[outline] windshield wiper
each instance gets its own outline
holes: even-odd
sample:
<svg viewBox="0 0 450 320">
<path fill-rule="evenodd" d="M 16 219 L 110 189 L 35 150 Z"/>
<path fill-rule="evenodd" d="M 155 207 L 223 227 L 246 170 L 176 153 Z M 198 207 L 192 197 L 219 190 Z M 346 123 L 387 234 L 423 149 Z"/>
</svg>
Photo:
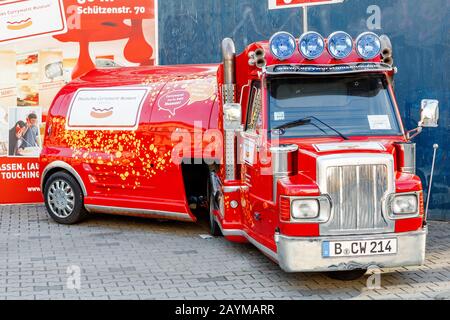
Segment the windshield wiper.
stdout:
<svg viewBox="0 0 450 320">
<path fill-rule="evenodd" d="M 274 128 L 276 130 L 283 130 L 291 128 L 296 127 L 307 125 L 314 125 L 312 126 L 319 127 L 313 123 L 312 120 L 315 120 L 328 128 L 337 134 L 343 139 L 345 140 L 349 140 L 349 138 L 344 135 L 336 129 L 321 120 L 314 116 L 310 116 L 299 120 L 296 120 Z M 325 131 L 319 128 L 322 132 L 326 133 Z"/>
</svg>

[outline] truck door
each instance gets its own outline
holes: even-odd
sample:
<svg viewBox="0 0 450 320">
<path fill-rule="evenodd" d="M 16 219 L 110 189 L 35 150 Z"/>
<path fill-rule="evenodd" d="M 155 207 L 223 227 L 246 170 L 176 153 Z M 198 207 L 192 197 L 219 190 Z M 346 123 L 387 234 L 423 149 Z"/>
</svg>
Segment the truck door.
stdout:
<svg viewBox="0 0 450 320">
<path fill-rule="evenodd" d="M 270 172 L 270 162 L 267 166 L 265 156 L 267 147 L 263 142 L 264 137 L 263 92 L 260 81 L 255 81 L 252 85 L 250 95 L 245 129 L 242 135 L 241 152 L 242 162 L 241 179 L 248 188 L 249 196 L 249 201 L 247 209 L 252 215 L 251 219 L 246 219 L 248 224 L 247 227 L 255 232 L 256 236 L 265 234 L 263 226 L 267 225 L 265 219 L 268 215 L 264 212 L 264 202 L 271 201 L 272 193 L 272 182 Z"/>
<path fill-rule="evenodd" d="M 253 83 L 251 89 L 246 122 L 244 131 L 242 135 L 242 179 L 249 189 L 252 194 L 254 191 L 252 187 L 255 181 L 257 174 L 258 150 L 260 146 L 260 142 L 259 129 L 261 129 L 262 119 L 261 115 L 262 101 L 261 84 L 259 81 Z"/>
</svg>

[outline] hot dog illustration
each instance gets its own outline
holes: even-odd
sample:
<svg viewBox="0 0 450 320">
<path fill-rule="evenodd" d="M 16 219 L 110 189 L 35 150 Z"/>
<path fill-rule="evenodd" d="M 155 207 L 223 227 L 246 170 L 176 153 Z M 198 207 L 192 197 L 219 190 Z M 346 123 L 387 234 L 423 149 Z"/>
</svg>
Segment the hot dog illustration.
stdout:
<svg viewBox="0 0 450 320">
<path fill-rule="evenodd" d="M 17 30 L 21 30 L 29 27 L 32 26 L 33 22 L 31 18 L 29 18 L 27 19 L 15 21 L 7 21 L 7 29 L 16 31 Z"/>
<path fill-rule="evenodd" d="M 109 117 L 113 115 L 114 111 L 114 109 L 113 107 L 109 108 L 101 108 L 93 107 L 90 114 L 91 114 L 91 117 L 98 119 L 104 119 Z"/>
</svg>

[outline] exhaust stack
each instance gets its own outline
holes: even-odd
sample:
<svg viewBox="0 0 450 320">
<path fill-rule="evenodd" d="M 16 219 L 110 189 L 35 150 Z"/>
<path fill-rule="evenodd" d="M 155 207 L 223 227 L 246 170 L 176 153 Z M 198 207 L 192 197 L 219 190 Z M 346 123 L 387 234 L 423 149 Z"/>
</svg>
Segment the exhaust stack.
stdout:
<svg viewBox="0 0 450 320">
<path fill-rule="evenodd" d="M 234 103 L 236 98 L 235 94 L 236 84 L 236 53 L 234 41 L 230 38 L 225 38 L 222 42 L 222 49 L 224 68 L 224 74 L 223 97 L 223 103 Z"/>
<path fill-rule="evenodd" d="M 227 180 L 235 180 L 237 175 L 237 137 L 242 130 L 242 108 L 240 104 L 236 102 L 236 59 L 235 46 L 233 40 L 229 38 L 225 38 L 222 42 L 222 48 L 224 72 L 224 83 L 222 88 L 223 106 L 223 119 L 225 135 L 224 148 L 224 154 Z"/>
<path fill-rule="evenodd" d="M 260 69 L 264 68 L 267 64 L 267 62 L 265 58 L 265 51 L 261 48 L 259 48 L 254 51 L 251 51 L 249 54 L 249 65 L 251 66 L 255 66 Z"/>
<path fill-rule="evenodd" d="M 383 60 L 383 62 L 391 66 L 395 65 L 394 64 L 393 54 L 393 50 L 392 45 L 390 39 L 387 35 L 382 35 L 380 36 L 381 44 L 381 49 L 382 49 L 381 53 Z"/>
</svg>

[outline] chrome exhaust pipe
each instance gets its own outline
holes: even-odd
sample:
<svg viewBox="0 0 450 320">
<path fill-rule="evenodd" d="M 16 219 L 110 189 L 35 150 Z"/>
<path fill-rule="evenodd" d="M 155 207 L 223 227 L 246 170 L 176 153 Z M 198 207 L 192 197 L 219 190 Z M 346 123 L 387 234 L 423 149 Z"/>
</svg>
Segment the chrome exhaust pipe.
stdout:
<svg viewBox="0 0 450 320">
<path fill-rule="evenodd" d="M 388 65 L 392 66 L 394 65 L 394 61 L 392 57 L 387 57 L 383 59 L 383 62 Z"/>
<path fill-rule="evenodd" d="M 225 38 L 222 42 L 222 49 L 224 68 L 224 78 L 223 97 L 224 103 L 234 103 L 235 101 L 236 72 L 236 53 L 234 41 L 230 38 Z"/>
<path fill-rule="evenodd" d="M 389 65 L 392 66 L 394 65 L 393 53 L 393 49 L 392 44 L 389 37 L 386 35 L 382 35 L 380 36 L 381 46 L 381 54 L 384 63 Z"/>
<path fill-rule="evenodd" d="M 259 49 L 255 50 L 255 56 L 258 58 L 265 58 L 265 51 L 261 48 L 257 48 Z"/>
<path fill-rule="evenodd" d="M 256 65 L 255 63 L 256 67 L 257 67 L 261 69 L 265 67 L 267 63 L 268 62 L 264 59 L 266 58 L 260 58 L 256 60 Z"/>
<path fill-rule="evenodd" d="M 381 46 L 381 54 L 383 58 L 392 57 L 393 55 L 393 49 L 392 44 L 389 37 L 386 35 L 382 35 L 380 36 Z"/>
<path fill-rule="evenodd" d="M 259 48 L 254 51 L 251 51 L 248 56 L 249 56 L 249 66 L 255 66 L 260 69 L 264 68 L 267 64 L 267 62 L 265 58 L 265 51 L 261 48 Z"/>
<path fill-rule="evenodd" d="M 381 53 L 383 58 L 385 58 L 392 57 L 393 55 L 392 49 L 388 48 L 384 48 Z"/>
<path fill-rule="evenodd" d="M 222 87 L 224 126 L 224 146 L 225 170 L 226 180 L 235 180 L 237 175 L 237 135 L 241 129 L 242 106 L 236 102 L 236 89 L 237 85 L 236 80 L 236 53 L 234 41 L 230 38 L 225 38 L 222 42 L 222 44 L 224 83 Z M 232 113 L 239 114 L 238 118 Z M 228 110 L 231 112 L 227 114 Z"/>
<path fill-rule="evenodd" d="M 255 50 L 255 57 L 256 61 L 255 63 L 256 67 L 260 68 L 260 69 L 264 68 L 267 64 L 267 62 L 265 58 L 265 51 L 261 48 L 257 48 L 259 49 Z"/>
</svg>

